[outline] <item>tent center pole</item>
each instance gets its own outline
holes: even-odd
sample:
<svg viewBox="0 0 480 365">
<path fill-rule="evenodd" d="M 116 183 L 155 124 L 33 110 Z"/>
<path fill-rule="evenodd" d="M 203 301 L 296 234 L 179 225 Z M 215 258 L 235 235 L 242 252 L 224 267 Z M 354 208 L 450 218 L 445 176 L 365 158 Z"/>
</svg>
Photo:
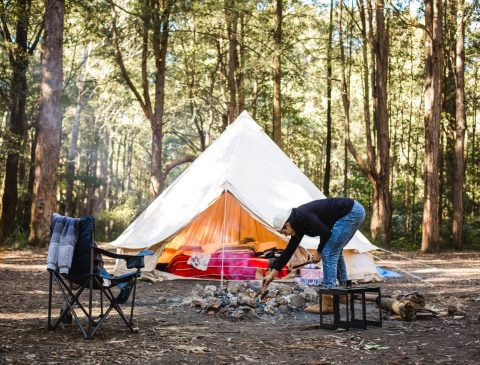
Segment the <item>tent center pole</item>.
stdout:
<svg viewBox="0 0 480 365">
<path fill-rule="evenodd" d="M 226 193 L 227 195 L 227 191 L 225 188 L 223 194 L 224 200 L 224 204 L 223 225 L 223 230 L 222 249 L 221 270 L 221 287 L 220 287 L 223 292 L 224 289 L 224 255 L 225 251 L 226 231 L 226 222 L 227 202 L 227 198 Z"/>
</svg>

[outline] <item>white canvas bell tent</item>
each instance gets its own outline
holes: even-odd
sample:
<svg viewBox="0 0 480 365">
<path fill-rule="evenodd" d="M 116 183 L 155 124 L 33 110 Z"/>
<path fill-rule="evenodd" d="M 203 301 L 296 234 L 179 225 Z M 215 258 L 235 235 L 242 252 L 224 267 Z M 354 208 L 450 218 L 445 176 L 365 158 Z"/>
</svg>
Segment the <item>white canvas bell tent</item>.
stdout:
<svg viewBox="0 0 480 365">
<path fill-rule="evenodd" d="M 254 248 L 272 246 L 285 249 L 287 239 L 276 232 L 272 227 L 273 218 L 279 210 L 296 207 L 312 200 L 326 198 L 322 193 L 263 131 L 245 110 L 167 189 L 150 204 L 145 211 L 111 244 L 123 252 L 130 252 L 148 248 L 157 253 L 147 261 L 145 270 L 153 270 L 158 262 L 167 264 L 179 253 L 190 253 L 199 248 L 208 252 L 240 245 L 245 237 L 252 238 Z M 381 280 L 375 269 L 373 258 L 366 252 L 378 249 L 358 231 L 344 250 L 349 276 L 352 280 Z M 316 248 L 320 238 L 304 237 L 300 245 L 306 249 Z"/>
</svg>

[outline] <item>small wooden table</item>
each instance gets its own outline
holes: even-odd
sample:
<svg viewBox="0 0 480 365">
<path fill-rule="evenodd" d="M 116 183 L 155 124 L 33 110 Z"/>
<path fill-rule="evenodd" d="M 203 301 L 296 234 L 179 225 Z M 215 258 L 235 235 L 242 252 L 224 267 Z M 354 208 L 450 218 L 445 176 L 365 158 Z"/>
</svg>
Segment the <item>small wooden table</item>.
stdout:
<svg viewBox="0 0 480 365">
<path fill-rule="evenodd" d="M 333 329 L 342 328 L 348 330 L 351 328 L 367 329 L 367 325 L 379 327 L 382 327 L 382 314 L 381 307 L 378 305 L 378 320 L 367 319 L 365 295 L 367 293 L 377 293 L 380 298 L 381 296 L 381 292 L 380 287 L 358 286 L 359 287 L 345 288 L 334 288 L 330 289 L 319 287 L 320 321 L 320 328 Z M 322 304 L 322 295 L 333 295 L 333 322 L 328 323 L 324 321 L 324 317 Z M 360 299 L 361 303 L 361 318 L 356 318 L 355 313 L 355 301 Z M 341 304 L 343 304 L 344 310 L 345 315 L 342 316 Z M 361 298 L 358 298 L 358 294 L 360 294 Z M 342 302 L 341 298 L 345 298 Z"/>
</svg>

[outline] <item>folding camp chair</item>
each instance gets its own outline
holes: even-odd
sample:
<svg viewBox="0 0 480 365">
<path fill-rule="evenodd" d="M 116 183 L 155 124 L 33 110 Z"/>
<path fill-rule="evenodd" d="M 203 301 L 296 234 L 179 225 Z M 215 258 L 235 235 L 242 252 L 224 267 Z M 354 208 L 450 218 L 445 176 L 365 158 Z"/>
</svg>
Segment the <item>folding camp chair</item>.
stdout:
<svg viewBox="0 0 480 365">
<path fill-rule="evenodd" d="M 140 275 L 140 269 L 144 267 L 144 256 L 154 254 L 150 251 L 142 251 L 136 256 L 117 254 L 98 248 L 95 241 L 95 217 L 87 216 L 79 219 L 77 228 L 78 236 L 73 255 L 72 264 L 68 274 L 61 274 L 58 270 L 48 269 L 49 275 L 48 330 L 56 330 L 60 323 L 74 320 L 79 327 L 85 339 L 91 339 L 109 315 L 113 309 L 117 312 L 132 333 L 137 332 L 133 320 L 137 279 Z M 137 270 L 120 276 L 109 275 L 103 266 L 102 255 L 117 259 L 125 260 L 127 268 Z M 52 313 L 53 281 L 56 282 L 63 298 L 64 305 L 57 320 L 52 320 Z M 93 312 L 94 306 L 94 292 L 100 293 L 100 313 L 97 317 Z M 129 318 L 127 318 L 120 306 L 128 301 L 130 293 L 132 294 Z M 83 292 L 88 293 L 88 301 L 86 305 L 81 303 Z M 108 308 L 104 309 L 104 296 L 108 299 Z M 53 220 L 52 218 L 51 232 L 53 233 Z M 86 318 L 80 318 L 82 311 Z"/>
</svg>

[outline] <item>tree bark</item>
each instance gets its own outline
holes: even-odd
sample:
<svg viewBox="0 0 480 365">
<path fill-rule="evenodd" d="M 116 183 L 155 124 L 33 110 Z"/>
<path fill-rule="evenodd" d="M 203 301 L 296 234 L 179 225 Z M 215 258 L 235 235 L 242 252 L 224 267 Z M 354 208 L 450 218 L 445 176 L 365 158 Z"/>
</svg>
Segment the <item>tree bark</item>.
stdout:
<svg viewBox="0 0 480 365">
<path fill-rule="evenodd" d="M 246 15 L 243 11 L 240 15 L 240 26 L 239 49 L 239 70 L 237 79 L 238 101 L 238 115 L 246 109 L 245 98 L 245 60 L 246 54 L 245 50 L 246 48 L 245 39 L 246 41 L 245 34 L 245 23 L 246 23 L 245 19 Z"/>
<path fill-rule="evenodd" d="M 28 231 L 31 219 L 31 206 L 32 202 L 34 181 L 35 173 L 35 154 L 37 138 L 36 126 L 33 127 L 31 134 L 30 159 L 27 186 L 27 193 L 24 201 L 23 214 L 22 213 L 23 221 L 21 222 L 22 228 L 26 233 Z"/>
<path fill-rule="evenodd" d="M 235 0 L 225 0 L 225 8 L 227 32 L 229 41 L 229 55 L 228 62 L 227 83 L 229 95 L 229 100 L 227 110 L 228 120 L 228 124 L 232 124 L 238 114 L 236 99 L 237 90 L 236 89 L 236 74 L 238 66 L 237 38 L 238 18 L 238 14 L 235 8 L 236 4 Z"/>
<path fill-rule="evenodd" d="M 387 93 L 388 59 L 389 42 L 385 24 L 385 12 L 384 0 L 377 0 L 375 13 L 377 34 L 376 35 L 375 50 L 376 64 L 375 75 L 376 85 L 375 113 L 377 136 L 377 144 L 378 158 L 376 162 L 376 172 L 377 178 L 374 187 L 374 191 L 373 212 L 371 225 L 372 237 L 387 245 L 390 243 L 391 223 L 391 198 L 389 182 L 390 174 L 389 170 L 390 160 L 390 141 L 388 121 L 388 97 Z"/>
<path fill-rule="evenodd" d="M 463 239 L 462 235 L 463 231 L 464 194 L 465 168 L 464 145 L 466 124 L 465 109 L 465 80 L 464 76 L 465 62 L 465 50 L 464 46 L 465 28 L 464 0 L 459 0 L 458 5 L 459 7 L 457 17 L 457 35 L 455 64 L 456 78 L 456 134 L 454 168 L 453 191 L 452 204 L 453 202 L 453 215 L 452 234 L 454 247 L 459 250 L 463 249 Z"/>
<path fill-rule="evenodd" d="M 283 10 L 283 0 L 276 0 L 276 9 L 274 19 L 274 43 L 273 66 L 273 141 L 282 149 L 281 120 L 282 113 L 281 104 L 281 65 L 282 43 L 282 32 Z"/>
<path fill-rule="evenodd" d="M 332 122 L 331 107 L 332 85 L 332 47 L 333 25 L 333 10 L 334 4 L 333 0 L 330 0 L 329 32 L 327 50 L 327 121 L 326 146 L 325 169 L 323 185 L 323 192 L 327 197 L 330 195 L 329 188 L 330 190 L 331 167 L 331 157 L 332 135 Z"/>
<path fill-rule="evenodd" d="M 425 25 L 426 29 L 425 42 L 426 71 L 425 76 L 425 114 L 424 118 L 425 128 L 425 151 L 424 174 L 425 178 L 424 197 L 423 229 L 422 234 L 422 244 L 421 251 L 424 252 L 435 250 L 439 247 L 440 240 L 439 227 L 439 173 L 438 169 L 439 157 L 440 123 L 441 99 L 441 79 L 443 67 L 442 52 L 442 15 L 441 0 L 425 0 Z"/>
<path fill-rule="evenodd" d="M 99 129 L 98 134 L 103 134 L 103 138 L 98 144 L 99 155 L 97 168 L 96 173 L 96 182 L 94 196 L 95 196 L 95 200 L 92 207 L 93 214 L 96 215 L 104 208 L 105 203 L 105 199 L 108 188 L 108 156 L 109 136 L 107 128 L 103 127 L 103 132 Z M 126 179 L 129 179 L 129 175 L 128 171 Z"/>
<path fill-rule="evenodd" d="M 26 114 L 25 114 L 27 94 L 27 70 L 29 62 L 28 47 L 28 35 L 29 23 L 30 1 L 26 0 L 18 0 L 16 9 L 17 15 L 17 19 L 15 39 L 6 39 L 13 45 L 9 53 L 9 58 L 12 71 L 12 77 L 10 87 L 10 120 L 8 126 L 11 136 L 12 145 L 10 147 L 6 162 L 5 170 L 4 191 L 2 199 L 2 209 L 0 223 L 0 244 L 14 232 L 17 224 L 15 220 L 18 201 L 18 175 L 21 147 L 22 143 L 25 138 L 25 132 Z M 8 34 L 6 22 L 2 22 L 2 34 Z"/>
<path fill-rule="evenodd" d="M 158 1 L 144 0 L 142 19 L 143 25 L 142 36 L 141 71 L 143 96 L 134 84 L 124 63 L 123 56 L 120 46 L 119 34 L 114 5 L 112 5 L 113 19 L 113 35 L 116 54 L 116 60 L 125 81 L 139 103 L 147 119 L 149 120 L 152 132 L 152 138 L 150 182 L 150 199 L 154 198 L 162 192 L 165 186 L 165 176 L 163 170 L 163 129 L 165 89 L 166 53 L 168 48 L 170 15 L 173 5 L 173 0 Z M 150 40 L 151 39 L 155 62 L 154 98 L 153 105 L 151 100 L 147 62 Z"/>
<path fill-rule="evenodd" d="M 371 224 L 372 239 L 377 240 L 386 245 L 390 244 L 391 226 L 391 198 L 389 182 L 389 164 L 390 142 L 388 120 L 388 101 L 387 86 L 388 64 L 388 34 L 385 27 L 384 0 L 376 0 L 375 14 L 377 30 L 375 37 L 371 29 L 373 12 L 369 3 L 368 7 L 370 30 L 367 39 L 365 7 L 363 2 L 357 2 L 359 7 L 362 27 L 363 49 L 364 107 L 367 147 L 367 163 L 365 163 L 351 142 L 349 131 L 350 118 L 349 113 L 349 99 L 347 95 L 347 87 L 345 79 L 345 59 L 343 47 L 343 32 L 341 28 L 342 21 L 341 16 L 344 7 L 340 1 L 339 28 L 342 74 L 342 97 L 346 118 L 346 136 L 348 148 L 358 165 L 367 176 L 373 188 L 373 208 Z M 370 70 L 370 75 L 372 82 L 372 95 L 374 103 L 374 122 L 375 126 L 373 129 L 378 153 L 375 153 L 371 137 L 372 133 L 370 122 L 369 99 L 369 70 L 367 50 L 369 42 L 373 47 L 372 66 Z"/>
<path fill-rule="evenodd" d="M 62 61 L 63 49 L 64 7 L 64 0 L 46 0 L 45 33 L 45 38 L 43 50 L 40 110 L 35 165 L 35 183 L 34 181 L 30 242 L 37 245 L 48 242 L 50 231 L 50 219 L 56 208 L 57 168 L 59 160 L 61 120 L 62 119 L 61 104 L 63 69 Z"/>
<path fill-rule="evenodd" d="M 97 121 L 95 117 L 92 117 L 88 129 L 92 130 L 93 134 L 91 144 L 89 144 L 89 152 L 87 156 L 87 166 L 86 173 L 87 179 L 85 185 L 85 190 L 86 194 L 85 196 L 84 211 L 82 215 L 95 215 L 96 213 L 94 209 L 96 202 L 95 190 L 98 183 L 97 178 L 98 159 L 99 147 L 99 138 L 98 134 Z M 117 155 L 119 159 L 120 156 Z"/>
<path fill-rule="evenodd" d="M 477 171 L 477 155 L 476 151 L 477 141 L 476 135 L 477 131 L 476 125 L 477 121 L 478 98 L 473 98 L 472 103 L 472 124 L 471 122 L 472 130 L 472 140 L 470 144 L 471 146 L 469 156 L 470 163 L 470 167 L 471 171 Z M 471 189 L 472 202 L 471 217 L 473 218 L 477 211 L 478 204 L 476 200 L 478 195 L 476 194 L 478 183 L 473 178 Z M 473 75 L 473 89 L 475 94 L 477 94 L 478 86 L 478 65 L 475 65 Z"/>
<path fill-rule="evenodd" d="M 86 74 L 88 71 L 88 61 L 91 49 L 90 44 L 85 48 L 84 52 L 81 70 L 77 84 L 77 92 L 76 107 L 72 123 L 70 149 L 68 155 L 66 170 L 66 187 L 65 210 L 65 216 L 73 216 L 75 212 L 75 209 L 73 201 L 73 196 L 75 172 L 75 165 L 78 152 L 78 148 L 77 148 L 80 124 L 80 119 L 84 101 L 84 95 L 83 97 Z"/>
</svg>

